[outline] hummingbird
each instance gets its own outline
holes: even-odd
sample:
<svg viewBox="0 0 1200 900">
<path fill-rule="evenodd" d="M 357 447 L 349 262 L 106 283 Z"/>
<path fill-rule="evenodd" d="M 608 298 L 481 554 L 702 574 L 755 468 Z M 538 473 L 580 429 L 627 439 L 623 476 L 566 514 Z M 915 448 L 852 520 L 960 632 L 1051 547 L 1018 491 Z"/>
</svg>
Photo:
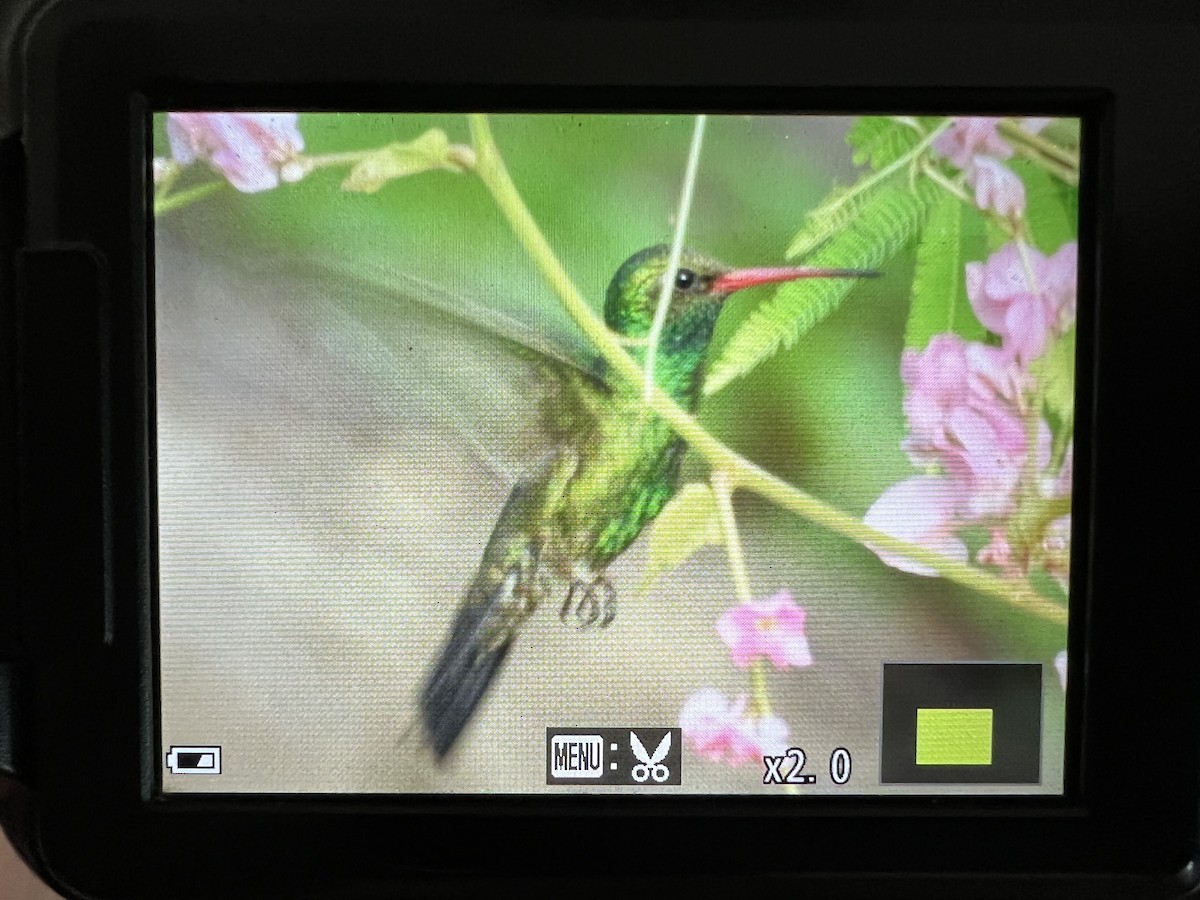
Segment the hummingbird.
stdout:
<svg viewBox="0 0 1200 900">
<path fill-rule="evenodd" d="M 526 619 L 557 592 L 566 594 L 559 615 L 565 622 L 573 609 L 581 625 L 609 625 L 615 614 L 615 593 L 605 573 L 674 495 L 686 444 L 667 423 L 644 406 L 641 385 L 606 383 L 602 359 L 589 366 L 556 373 L 559 386 L 542 412 L 553 429 L 556 446 L 547 460 L 516 483 L 504 504 L 439 657 L 422 691 L 421 711 L 427 743 L 440 761 L 449 753 L 499 671 Z M 870 270 L 810 267 L 736 268 L 686 248 L 671 279 L 672 291 L 656 356 L 654 380 L 681 408 L 694 413 L 701 395 L 707 354 L 724 301 L 733 293 L 751 287 L 806 278 L 860 278 L 879 274 Z M 604 320 L 642 365 L 671 253 L 668 246 L 658 245 L 636 252 L 620 266 L 606 289 Z"/>
</svg>

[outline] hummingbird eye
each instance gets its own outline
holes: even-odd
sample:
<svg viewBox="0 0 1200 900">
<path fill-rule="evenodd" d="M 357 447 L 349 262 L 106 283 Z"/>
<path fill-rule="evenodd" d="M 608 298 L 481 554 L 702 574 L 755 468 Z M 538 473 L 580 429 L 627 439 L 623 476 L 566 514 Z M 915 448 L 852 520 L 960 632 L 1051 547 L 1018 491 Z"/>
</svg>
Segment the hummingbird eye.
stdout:
<svg viewBox="0 0 1200 900">
<path fill-rule="evenodd" d="M 696 284 L 698 279 L 695 273 L 688 269 L 679 269 L 676 274 L 675 285 L 677 289 L 686 291 L 692 289 Z"/>
</svg>

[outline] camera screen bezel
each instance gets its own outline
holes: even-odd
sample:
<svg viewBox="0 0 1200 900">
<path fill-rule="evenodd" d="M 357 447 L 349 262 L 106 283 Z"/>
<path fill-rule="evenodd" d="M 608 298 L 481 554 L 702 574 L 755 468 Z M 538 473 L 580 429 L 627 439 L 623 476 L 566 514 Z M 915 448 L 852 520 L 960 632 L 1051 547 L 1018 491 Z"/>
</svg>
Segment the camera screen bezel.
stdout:
<svg viewBox="0 0 1200 900">
<path fill-rule="evenodd" d="M 42 853 L 66 882 L 115 884 L 119 861 L 155 884 L 170 884 L 194 857 L 223 861 L 195 884 L 244 867 L 264 874 L 263 847 L 281 848 L 300 870 L 328 878 L 353 871 L 384 878 L 423 868 L 465 872 L 504 860 L 518 869 L 572 871 L 562 862 L 507 857 L 484 840 L 490 829 L 515 829 L 546 841 L 631 829 L 646 815 L 681 834 L 686 850 L 616 866 L 617 871 L 675 872 L 701 859 L 707 871 L 764 871 L 764 857 L 784 872 L 1126 872 L 1170 878 L 1191 859 L 1195 828 L 1197 726 L 1181 713 L 1196 684 L 1186 660 L 1197 614 L 1168 596 L 1184 578 L 1184 560 L 1159 552 L 1153 622 L 1125 616 L 1122 598 L 1148 588 L 1128 554 L 1152 558 L 1157 543 L 1131 517 L 1141 498 L 1117 473 L 1139 455 L 1141 440 L 1124 429 L 1169 408 L 1166 396 L 1141 397 L 1121 373 L 1139 370 L 1168 381 L 1183 374 L 1184 310 L 1157 300 L 1155 328 L 1104 297 L 1184 291 L 1198 264 L 1183 253 L 1165 269 L 1153 216 L 1169 208 L 1177 235 L 1198 221 L 1164 185 L 1194 185 L 1184 150 L 1170 147 L 1167 108 L 1149 47 L 1136 49 L 1143 66 L 1107 66 L 1105 56 L 1135 33 L 1179 54 L 1195 47 L 1195 36 L 1166 15 L 1137 22 L 1071 5 L 1040 13 L 1033 3 L 928 16 L 933 4 L 825 14 L 780 11 L 749 21 L 702 9 L 676 20 L 656 8 L 594 13 L 532 7 L 523 11 L 406 9 L 369 4 L 355 21 L 331 20 L 317 4 L 287 5 L 287 15 L 255 17 L 223 1 L 169 14 L 133 3 L 60 4 L 41 15 L 25 44 L 24 91 L 28 245 L 82 243 L 97 249 L 106 285 L 92 310 L 60 295 L 56 312 L 96 325 L 99 371 L 72 381 L 76 401 L 103 410 L 96 440 L 64 448 L 51 410 L 23 408 L 25 471 L 43 509 L 23 534 L 24 638 L 31 649 L 33 805 Z M 176 108 L 468 109 L 714 109 L 861 112 L 913 109 L 1080 114 L 1087 124 L 1086 177 L 1096 189 L 1081 193 L 1081 298 L 1093 298 L 1094 317 L 1081 316 L 1081 386 L 1080 432 L 1095 435 L 1076 479 L 1097 479 L 1079 517 L 1092 523 L 1087 581 L 1073 583 L 1068 789 L 1064 798 L 846 798 L 785 808 L 762 798 L 454 797 L 160 796 L 153 658 L 152 398 L 147 130 L 152 110 Z M 70 547 L 53 545 L 52 522 L 81 514 L 69 488 L 98 478 L 103 484 L 93 522 Z M 50 348 L 24 346 L 21 365 L 30 386 L 56 366 L 79 366 Z M 1152 746 L 1155 777 L 1129 777 L 1128 735 L 1143 734 Z M 670 43 L 726 50 L 671 67 Z M 1039 22 L 1036 43 L 1014 71 L 1011 52 L 1029 22 Z M 1159 471 L 1187 476 L 1182 447 L 1158 450 Z M 395 849 L 413 826 L 426 832 L 420 852 Z M 802 34 L 811 38 L 803 59 L 775 55 Z M 388 32 L 415 35 L 399 57 L 385 40 Z M 942 49 L 919 60 L 894 50 L 913 45 Z M 1182 120 L 1197 101 L 1177 96 L 1170 112 Z M 99 820 L 114 837 L 95 842 L 86 826 Z M 139 861 L 118 846 L 117 833 L 139 847 Z M 23 296 L 22 315 L 50 315 Z M 995 44 L 971 48 L 982 27 Z M 94 755 L 86 767 L 76 761 L 80 746 Z M 597 873 L 613 863 L 574 863 Z M 464 859 L 464 833 L 478 852 Z"/>
</svg>

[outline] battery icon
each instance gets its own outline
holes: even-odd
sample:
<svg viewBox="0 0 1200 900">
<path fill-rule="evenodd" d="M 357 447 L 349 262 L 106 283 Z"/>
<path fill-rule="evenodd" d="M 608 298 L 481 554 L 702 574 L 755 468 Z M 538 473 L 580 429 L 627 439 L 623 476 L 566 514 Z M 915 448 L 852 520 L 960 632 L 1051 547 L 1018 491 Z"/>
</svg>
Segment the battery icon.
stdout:
<svg viewBox="0 0 1200 900">
<path fill-rule="evenodd" d="M 170 773 L 184 775 L 221 774 L 221 746 L 172 746 L 166 756 L 166 767 Z"/>
</svg>

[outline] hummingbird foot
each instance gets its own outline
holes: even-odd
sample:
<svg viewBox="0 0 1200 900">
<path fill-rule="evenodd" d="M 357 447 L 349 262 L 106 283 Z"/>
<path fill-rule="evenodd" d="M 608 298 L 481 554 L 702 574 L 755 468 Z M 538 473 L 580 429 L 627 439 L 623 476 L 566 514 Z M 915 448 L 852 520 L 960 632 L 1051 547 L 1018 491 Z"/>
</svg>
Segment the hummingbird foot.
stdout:
<svg viewBox="0 0 1200 900">
<path fill-rule="evenodd" d="M 577 627 L 582 628 L 594 626 L 605 628 L 616 618 L 616 590 L 604 575 L 600 575 L 589 581 L 578 579 L 572 581 L 564 602 L 560 610 L 560 620 L 565 624 L 569 624 L 569 619 L 574 618 Z"/>
</svg>

